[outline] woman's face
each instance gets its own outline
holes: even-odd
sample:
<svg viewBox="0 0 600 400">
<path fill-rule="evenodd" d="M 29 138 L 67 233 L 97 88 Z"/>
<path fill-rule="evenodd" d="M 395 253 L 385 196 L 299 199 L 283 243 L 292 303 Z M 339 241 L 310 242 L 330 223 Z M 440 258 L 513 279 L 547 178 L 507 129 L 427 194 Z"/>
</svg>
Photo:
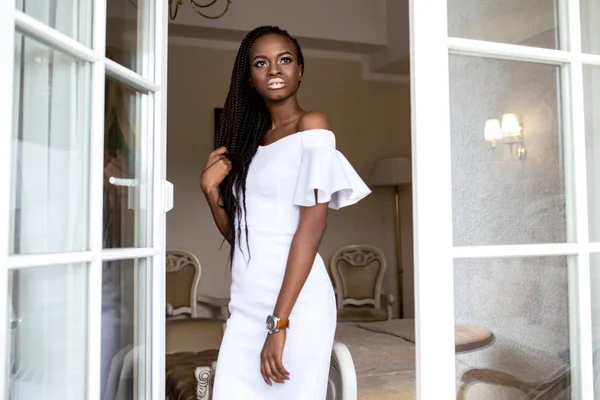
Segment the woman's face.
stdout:
<svg viewBox="0 0 600 400">
<path fill-rule="evenodd" d="M 265 34 L 257 39 L 252 45 L 249 53 L 250 71 L 250 85 L 267 101 L 277 101 L 285 99 L 295 94 L 302 78 L 302 66 L 298 64 L 296 49 L 292 41 L 285 37 L 277 34 Z"/>
</svg>

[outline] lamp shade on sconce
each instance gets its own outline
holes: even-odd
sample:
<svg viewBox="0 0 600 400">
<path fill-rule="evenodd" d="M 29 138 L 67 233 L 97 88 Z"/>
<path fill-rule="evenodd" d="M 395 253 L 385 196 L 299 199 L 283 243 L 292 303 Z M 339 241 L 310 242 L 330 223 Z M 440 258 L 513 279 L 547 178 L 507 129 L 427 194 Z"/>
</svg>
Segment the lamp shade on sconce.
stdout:
<svg viewBox="0 0 600 400">
<path fill-rule="evenodd" d="M 516 137 L 521 135 L 521 127 L 518 119 L 516 115 L 512 113 L 502 115 L 502 131 L 505 137 Z"/>
<path fill-rule="evenodd" d="M 490 119 L 485 122 L 485 133 L 484 133 L 486 141 L 492 141 L 501 140 L 503 137 L 500 121 L 497 119 Z"/>
</svg>

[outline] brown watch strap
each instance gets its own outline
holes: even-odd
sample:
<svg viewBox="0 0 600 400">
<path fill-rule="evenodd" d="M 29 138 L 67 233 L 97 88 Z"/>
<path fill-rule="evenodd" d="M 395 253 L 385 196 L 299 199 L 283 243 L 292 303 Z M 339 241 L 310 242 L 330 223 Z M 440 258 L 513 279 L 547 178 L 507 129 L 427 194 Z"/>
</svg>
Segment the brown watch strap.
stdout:
<svg viewBox="0 0 600 400">
<path fill-rule="evenodd" d="M 279 320 L 277 324 L 277 330 L 280 330 L 289 328 L 289 320 Z"/>
</svg>

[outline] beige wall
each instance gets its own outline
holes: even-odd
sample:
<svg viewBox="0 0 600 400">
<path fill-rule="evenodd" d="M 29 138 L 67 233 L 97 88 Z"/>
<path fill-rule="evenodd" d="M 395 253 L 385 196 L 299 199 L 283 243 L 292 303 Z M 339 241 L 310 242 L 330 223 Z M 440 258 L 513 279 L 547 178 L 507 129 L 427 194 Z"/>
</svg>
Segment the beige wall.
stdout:
<svg viewBox="0 0 600 400">
<path fill-rule="evenodd" d="M 228 252 L 227 244 L 221 247 L 221 238 L 212 220 L 209 209 L 199 189 L 199 176 L 213 142 L 213 108 L 222 106 L 228 87 L 235 51 L 182 46 L 170 46 L 169 55 L 168 148 L 168 178 L 175 186 L 174 209 L 167 215 L 167 244 L 169 248 L 179 248 L 193 251 L 200 259 L 203 269 L 200 292 L 208 295 L 225 297 L 229 294 L 230 277 L 226 261 Z M 338 148 L 358 171 L 364 174 L 370 162 L 380 157 L 399 156 L 410 156 L 410 100 L 408 84 L 362 81 L 359 62 L 306 58 L 306 75 L 299 95 L 304 108 L 324 110 L 330 116 L 337 139 Z M 341 246 L 351 244 L 370 244 L 380 247 L 386 255 L 390 264 L 383 288 L 396 294 L 393 190 L 386 188 L 376 188 L 368 198 L 356 205 L 339 211 L 330 211 L 328 230 L 319 252 L 327 262 L 334 251 Z M 412 315 L 412 219 L 410 190 L 402 194 L 403 238 L 406 296 L 410 310 L 407 315 Z"/>
</svg>

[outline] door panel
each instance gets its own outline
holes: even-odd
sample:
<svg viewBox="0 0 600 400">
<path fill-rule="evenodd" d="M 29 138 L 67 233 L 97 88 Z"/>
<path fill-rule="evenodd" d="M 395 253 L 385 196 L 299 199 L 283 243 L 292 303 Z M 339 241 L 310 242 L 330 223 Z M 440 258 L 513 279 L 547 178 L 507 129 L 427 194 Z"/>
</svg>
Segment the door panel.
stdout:
<svg viewBox="0 0 600 400">
<path fill-rule="evenodd" d="M 154 34 L 155 26 L 151 19 L 155 12 L 155 2 L 151 0 L 107 0 L 107 34 L 106 38 L 107 52 L 106 56 L 111 60 L 149 79 L 154 79 L 153 70 L 144 56 L 149 52 L 154 52 L 155 46 Z"/>
<path fill-rule="evenodd" d="M 490 331 L 494 338 L 493 342 L 475 346 L 475 351 L 457 352 L 456 358 L 457 390 L 463 389 L 471 400 L 476 394 L 482 399 L 520 398 L 537 390 L 543 391 L 543 385 L 562 376 L 564 381 L 558 381 L 554 399 L 572 399 L 570 389 L 565 383 L 570 374 L 569 367 L 571 347 L 570 337 L 569 282 L 569 257 L 559 256 L 555 257 L 510 257 L 455 260 L 454 274 L 455 288 L 455 318 L 457 324 L 473 325 Z M 518 397 L 513 389 L 517 389 Z"/>
<path fill-rule="evenodd" d="M 433 0 L 428 9 L 413 0 L 411 7 L 414 202 L 415 208 L 415 250 L 417 330 L 417 380 L 420 399 L 500 400 L 505 398 L 600 399 L 598 382 L 597 304 L 598 205 L 597 132 L 595 71 L 600 67 L 596 22 L 600 3 L 596 0 L 516 1 Z M 457 324 L 472 326 L 473 332 L 490 331 L 495 340 L 472 343 L 468 353 L 450 354 Z M 439 332 L 435 343 L 430 332 L 437 317 Z M 443 393 L 438 396 L 429 388 L 439 384 Z M 453 375 L 455 386 L 448 388 L 447 373 Z M 446 313 L 453 313 L 451 322 L 446 317 Z M 449 268 L 453 276 L 443 275 Z M 446 364 L 450 357 L 456 363 Z"/>
<path fill-rule="evenodd" d="M 600 54 L 600 26 L 597 24 L 600 19 L 600 1 L 596 0 L 580 0 L 581 20 L 581 28 L 582 50 L 585 53 L 589 53 L 597 55 Z"/>
<path fill-rule="evenodd" d="M 145 351 L 147 347 L 146 338 L 147 316 L 148 304 L 146 283 L 150 262 L 145 259 L 107 261 L 103 263 L 102 280 L 102 319 L 101 323 L 102 347 L 101 359 L 102 371 L 102 392 L 105 398 L 142 399 L 146 398 L 146 385 L 147 375 Z"/>
<path fill-rule="evenodd" d="M 600 66 L 585 66 L 583 72 L 585 115 L 586 145 L 587 155 L 588 177 L 589 226 L 590 234 L 590 240 L 593 242 L 600 242 L 600 137 Z"/>
<path fill-rule="evenodd" d="M 74 39 L 87 46 L 91 46 L 92 34 L 92 0 L 57 0 L 53 1 L 41 0 L 17 0 L 15 5 L 16 9 L 21 11 L 50 27 Z"/>
<path fill-rule="evenodd" d="M 105 117 L 103 202 L 104 206 L 103 219 L 103 248 L 119 248 L 146 247 L 150 245 L 148 238 L 148 223 L 152 209 L 152 181 L 148 179 L 153 172 L 152 167 L 146 164 L 153 148 L 147 146 L 148 141 L 142 129 L 143 108 L 145 95 L 121 82 L 107 77 L 105 95 L 106 110 Z"/>
<path fill-rule="evenodd" d="M 55 253 L 86 250 L 88 235 L 88 211 L 86 206 L 89 187 L 89 104 L 91 69 L 88 63 L 78 61 L 18 33 L 15 42 L 14 65 L 15 74 L 14 95 L 14 114 L 12 152 L 11 215 L 11 254 Z"/>
<path fill-rule="evenodd" d="M 472 39 L 509 44 L 522 44 L 551 49 L 559 48 L 558 36 L 559 32 L 559 2 L 552 0 L 531 0 L 522 2 L 510 0 L 448 0 L 448 36 L 460 38 Z M 537 41 L 536 36 L 541 32 L 552 40 Z"/>
<path fill-rule="evenodd" d="M 451 115 L 454 246 L 504 245 L 546 243 L 562 243 L 567 242 L 564 177 L 564 153 L 560 100 L 560 67 L 553 65 L 450 55 L 450 109 Z M 518 136 L 501 132 L 504 114 L 516 114 L 519 127 Z M 498 135 L 486 140 L 486 122 L 489 134 L 493 134 L 494 126 L 487 122 L 494 120 Z"/>
<path fill-rule="evenodd" d="M 106 57 L 107 6 L 106 1 L 0 2 L 0 29 L 10 28 L 11 43 L 0 42 L 6 57 L 0 61 L 0 80 L 6 78 L 11 94 L 8 102 L 2 91 L 2 110 L 9 109 L 11 118 L 0 118 L 0 129 L 14 134 L 5 136 L 7 146 L 0 146 L 0 152 L 8 167 L 1 170 L 3 176 L 0 206 L 9 218 L 0 218 L 0 235 L 7 245 L 0 245 L 0 286 L 9 294 L 0 298 L 1 319 L 6 323 L 0 327 L 0 358 L 0 396 L 15 399 L 101 399 L 105 398 L 164 399 L 164 289 L 165 217 L 164 202 L 172 202 L 163 191 L 165 172 L 165 89 L 167 17 L 165 7 L 154 8 L 154 3 L 147 0 L 128 23 L 136 27 L 135 47 L 128 47 L 125 35 L 109 44 L 116 58 L 126 55 L 120 65 Z"/>
<path fill-rule="evenodd" d="M 11 318 L 9 357 L 10 375 L 10 392 L 12 400 L 27 400 L 36 398 L 53 399 L 73 399 L 86 397 L 86 370 L 87 314 L 88 300 L 86 290 L 89 264 L 82 263 L 28 268 L 11 271 L 9 275 L 10 287 L 9 299 Z"/>
</svg>

